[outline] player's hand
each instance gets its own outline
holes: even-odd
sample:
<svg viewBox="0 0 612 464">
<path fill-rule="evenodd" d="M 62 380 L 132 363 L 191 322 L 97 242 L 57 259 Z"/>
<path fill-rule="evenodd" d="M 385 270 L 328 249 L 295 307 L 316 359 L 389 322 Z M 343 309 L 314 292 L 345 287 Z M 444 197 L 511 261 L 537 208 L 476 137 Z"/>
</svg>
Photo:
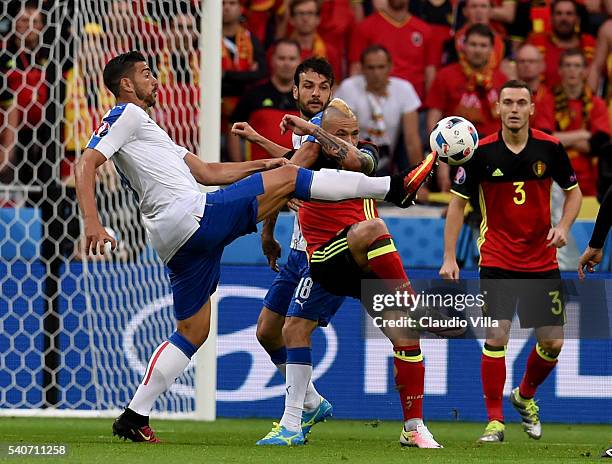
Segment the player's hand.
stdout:
<svg viewBox="0 0 612 464">
<path fill-rule="evenodd" d="M 263 161 L 263 170 L 269 170 L 277 168 L 285 165 L 291 163 L 285 158 L 273 158 L 269 159 L 265 159 L 261 161 Z"/>
<path fill-rule="evenodd" d="M 256 143 L 258 136 L 259 138 L 259 133 L 253 129 L 251 125 L 246 122 L 237 122 L 232 125 L 231 132 L 232 134 L 240 137 L 252 143 Z"/>
<path fill-rule="evenodd" d="M 595 266 L 601 262 L 603 256 L 602 249 L 592 248 L 589 245 L 579 259 L 578 272 L 579 277 L 581 280 L 585 278 L 585 274 L 584 269 L 586 267 L 587 272 L 592 273 L 595 271 Z"/>
<path fill-rule="evenodd" d="M 450 260 L 445 260 L 439 272 L 439 274 L 443 279 L 447 280 L 451 280 L 455 281 L 459 279 L 459 268 L 455 259 Z"/>
<path fill-rule="evenodd" d="M 269 265 L 272 270 L 279 273 L 279 268 L 277 264 L 277 260 L 281 257 L 281 247 L 278 241 L 272 236 L 269 237 L 262 235 L 262 249 L 264 256 L 266 256 Z"/>
<path fill-rule="evenodd" d="M 546 239 L 548 242 L 547 246 L 552 247 L 561 248 L 567 244 L 567 237 L 568 231 L 561 227 L 557 226 L 551 228 Z"/>
<path fill-rule="evenodd" d="M 117 246 L 117 242 L 106 230 L 100 223 L 93 225 L 89 224 L 85 224 L 85 251 L 88 255 L 90 253 L 94 255 L 98 254 L 103 255 L 105 254 L 105 244 L 110 243 L 111 252 L 115 250 Z"/>
<path fill-rule="evenodd" d="M 289 209 L 297 213 L 298 212 L 300 207 L 303 205 L 303 201 L 296 198 L 293 198 L 288 201 L 287 205 Z"/>
<path fill-rule="evenodd" d="M 311 135 L 313 134 L 314 130 L 317 126 L 305 120 L 298 116 L 286 114 L 281 121 L 280 126 L 281 134 L 283 134 L 290 130 L 298 136 Z"/>
</svg>

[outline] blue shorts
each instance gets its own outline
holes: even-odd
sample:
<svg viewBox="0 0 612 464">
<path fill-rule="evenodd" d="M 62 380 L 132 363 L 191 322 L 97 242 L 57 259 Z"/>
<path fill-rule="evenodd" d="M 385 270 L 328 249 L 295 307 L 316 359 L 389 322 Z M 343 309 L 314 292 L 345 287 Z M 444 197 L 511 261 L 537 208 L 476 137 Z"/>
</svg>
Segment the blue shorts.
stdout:
<svg viewBox="0 0 612 464">
<path fill-rule="evenodd" d="M 207 194 L 204 215 L 197 230 L 169 261 L 167 265 L 173 296 L 175 316 L 177 320 L 184 320 L 194 315 L 208 300 L 215 291 L 219 280 L 221 256 L 225 247 L 239 237 L 257 231 L 258 195 L 265 193 L 261 174 L 257 173 L 227 187 Z"/>
<path fill-rule="evenodd" d="M 319 326 L 325 327 L 341 306 L 345 298 L 331 294 L 322 288 L 319 284 L 312 281 L 306 253 L 302 251 L 291 249 L 287 262 L 275 279 L 264 299 L 264 306 L 272 311 L 284 316 L 297 317 L 318 322 Z"/>
</svg>

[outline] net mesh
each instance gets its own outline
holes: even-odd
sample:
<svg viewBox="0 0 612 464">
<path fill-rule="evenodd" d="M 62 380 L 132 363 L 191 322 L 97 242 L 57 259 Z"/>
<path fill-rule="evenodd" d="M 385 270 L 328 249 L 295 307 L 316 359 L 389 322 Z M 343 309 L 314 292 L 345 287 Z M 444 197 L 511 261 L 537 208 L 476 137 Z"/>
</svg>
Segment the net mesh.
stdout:
<svg viewBox="0 0 612 464">
<path fill-rule="evenodd" d="M 102 224 L 118 239 L 119 249 L 111 258 L 84 260 L 74 184 L 74 163 L 114 100 L 103 85 L 102 73 L 105 62 L 114 55 L 134 49 L 140 50 L 148 59 L 160 82 L 158 102 L 151 116 L 180 144 L 198 153 L 198 44 L 199 2 L 180 0 L 150 2 L 125 0 L 79 1 L 2 2 L 0 9 L 6 40 L 0 93 L 2 97 L 0 179 L 0 223 L 3 228 L 0 239 L 0 408 L 22 409 L 43 408 L 105 410 L 125 407 L 140 381 L 151 353 L 173 330 L 170 291 L 164 269 L 156 254 L 149 248 L 135 202 L 128 190 L 123 188 L 111 161 L 100 167 L 97 178 L 97 198 Z M 191 367 L 156 404 L 157 409 L 173 412 L 193 411 L 193 371 Z"/>
</svg>

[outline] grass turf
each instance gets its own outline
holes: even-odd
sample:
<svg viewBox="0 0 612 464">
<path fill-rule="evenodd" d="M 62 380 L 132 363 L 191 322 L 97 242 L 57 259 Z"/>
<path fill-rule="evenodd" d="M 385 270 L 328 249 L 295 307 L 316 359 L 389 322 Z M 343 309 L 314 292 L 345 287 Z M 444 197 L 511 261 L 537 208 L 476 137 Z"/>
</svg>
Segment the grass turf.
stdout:
<svg viewBox="0 0 612 464">
<path fill-rule="evenodd" d="M 20 463 L 64 462 L 113 463 L 184 464 L 195 462 L 226 463 L 242 462 L 267 464 L 278 463 L 298 464 L 303 463 L 404 463 L 414 461 L 421 463 L 550 463 L 587 462 L 596 460 L 612 438 L 611 426 L 543 424 L 543 438 L 539 441 L 530 440 L 516 423 L 507 426 L 505 443 L 493 445 L 478 445 L 474 442 L 483 429 L 483 424 L 459 422 L 431 422 L 429 426 L 434 435 L 446 448 L 441 450 L 402 449 L 398 442 L 400 423 L 332 420 L 314 427 L 307 446 L 291 448 L 258 447 L 253 444 L 270 430 L 271 421 L 251 419 L 220 419 L 212 423 L 203 423 L 187 421 L 152 421 L 152 425 L 164 443 L 159 445 L 141 444 L 121 441 L 111 435 L 111 419 L 68 419 L 0 418 L 1 461 Z M 30 457 L 6 457 L 7 444 L 68 444 L 68 456 L 60 458 Z"/>
</svg>

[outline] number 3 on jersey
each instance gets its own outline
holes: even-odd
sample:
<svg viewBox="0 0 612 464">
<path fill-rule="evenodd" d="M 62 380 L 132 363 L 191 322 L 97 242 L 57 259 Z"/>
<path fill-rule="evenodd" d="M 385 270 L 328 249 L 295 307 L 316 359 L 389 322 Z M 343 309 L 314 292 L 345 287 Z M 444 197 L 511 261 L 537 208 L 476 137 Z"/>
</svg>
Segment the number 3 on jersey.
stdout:
<svg viewBox="0 0 612 464">
<path fill-rule="evenodd" d="M 515 193 L 518 196 L 514 196 L 513 199 L 514 203 L 518 205 L 521 205 L 525 203 L 526 195 L 524 188 L 523 190 L 524 184 L 523 180 L 519 182 L 513 182 L 513 186 L 515 186 Z"/>
</svg>

